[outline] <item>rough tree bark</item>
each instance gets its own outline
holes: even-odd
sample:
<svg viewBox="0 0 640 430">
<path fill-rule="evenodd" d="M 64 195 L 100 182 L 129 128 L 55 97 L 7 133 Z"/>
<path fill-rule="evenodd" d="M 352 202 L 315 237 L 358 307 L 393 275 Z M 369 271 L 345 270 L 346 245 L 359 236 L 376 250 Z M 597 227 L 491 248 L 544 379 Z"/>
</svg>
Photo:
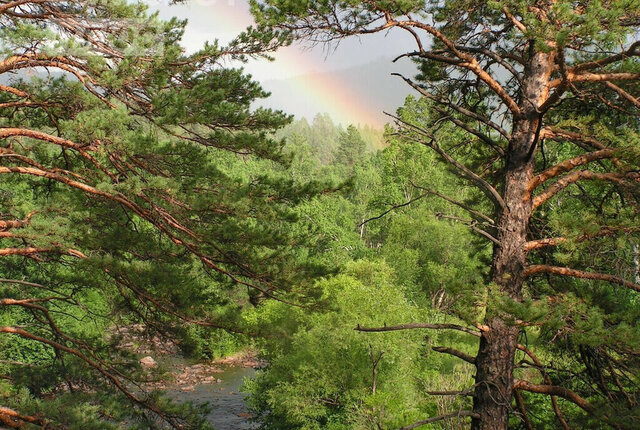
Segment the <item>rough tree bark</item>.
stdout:
<svg viewBox="0 0 640 430">
<path fill-rule="evenodd" d="M 491 280 L 501 293 L 516 301 L 522 301 L 522 286 L 525 278 L 527 233 L 531 214 L 533 209 L 527 186 L 534 174 L 534 156 L 542 120 L 539 107 L 546 101 L 553 64 L 553 54 L 539 53 L 532 57 L 525 72 L 520 117 L 515 119 L 513 133 L 506 156 L 507 160 L 503 197 L 506 206 L 498 216 L 497 233 L 498 244 L 494 245 Z M 514 357 L 518 342 L 519 327 L 508 324 L 501 315 L 491 314 L 489 309 L 475 363 L 477 368 L 473 410 L 478 416 L 472 419 L 472 429 L 492 430 L 507 429 L 513 386 Z"/>
</svg>

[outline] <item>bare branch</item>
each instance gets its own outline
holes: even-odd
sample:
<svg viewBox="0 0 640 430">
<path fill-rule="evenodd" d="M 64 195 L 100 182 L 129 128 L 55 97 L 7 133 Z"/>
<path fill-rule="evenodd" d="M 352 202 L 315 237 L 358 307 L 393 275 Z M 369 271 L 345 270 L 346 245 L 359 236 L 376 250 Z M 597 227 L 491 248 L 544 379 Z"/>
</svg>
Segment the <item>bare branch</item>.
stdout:
<svg viewBox="0 0 640 430">
<path fill-rule="evenodd" d="M 533 427 L 528 415 L 524 402 L 522 395 L 519 390 L 513 390 L 514 397 L 524 423 L 527 430 L 533 430 Z"/>
<path fill-rule="evenodd" d="M 523 345 L 517 344 L 517 349 L 521 350 L 531 358 L 533 362 L 538 368 L 543 377 L 545 384 L 552 385 L 551 379 L 545 370 L 540 361 L 534 353 L 529 349 Z M 559 408 L 556 396 L 552 394 L 550 397 L 552 405 L 553 410 L 563 429 L 564 430 L 570 430 L 570 429 Z"/>
<path fill-rule="evenodd" d="M 392 76 L 397 76 L 404 80 L 409 85 L 423 96 L 435 102 L 454 110 L 459 113 L 472 119 L 488 126 L 495 130 L 506 139 L 510 139 L 510 134 L 497 124 L 486 117 L 445 99 L 437 96 L 426 91 L 412 80 L 399 73 L 392 73 Z"/>
<path fill-rule="evenodd" d="M 382 332 L 406 330 L 419 329 L 450 330 L 454 330 L 467 333 L 480 338 L 480 332 L 476 330 L 463 326 L 455 324 L 443 323 L 436 324 L 426 323 L 410 323 L 406 324 L 391 326 L 386 326 L 375 328 L 368 328 L 362 327 L 358 324 L 355 330 L 361 332 Z"/>
<path fill-rule="evenodd" d="M 477 222 L 454 216 L 451 216 L 440 213 L 435 213 L 436 217 L 440 219 L 447 219 L 459 222 L 463 224 L 468 226 L 472 230 L 477 233 L 499 246 L 501 246 L 501 242 L 498 239 L 488 232 L 482 229 L 477 226 Z"/>
<path fill-rule="evenodd" d="M 621 72 L 617 73 L 613 72 L 609 73 L 598 74 L 588 73 L 573 75 L 569 75 L 569 83 L 586 82 L 595 82 L 618 81 L 634 81 L 640 79 L 640 73 L 631 73 Z M 564 79 L 557 79 L 549 83 L 550 88 L 554 88 L 560 86 L 565 82 Z"/>
<path fill-rule="evenodd" d="M 619 277 L 602 273 L 588 272 L 573 269 L 565 267 L 559 267 L 547 265 L 534 265 L 526 268 L 524 274 L 527 277 L 533 276 L 541 273 L 545 273 L 554 275 L 565 276 L 590 280 L 604 281 L 622 286 L 632 290 L 640 292 L 640 285 L 631 282 Z"/>
<path fill-rule="evenodd" d="M 501 156 L 505 156 L 505 152 L 503 148 L 499 146 L 497 142 L 496 142 L 487 135 L 479 131 L 474 129 L 467 124 L 462 121 L 454 116 L 449 115 L 446 111 L 435 106 L 433 108 L 443 116 L 443 118 L 451 122 L 468 133 L 473 135 L 477 137 L 484 142 Z"/>
<path fill-rule="evenodd" d="M 424 136 L 427 140 L 421 140 L 407 136 L 406 137 L 416 142 L 431 148 L 439 154 L 442 159 L 454 167 L 459 171 L 461 176 L 475 183 L 499 209 L 506 210 L 506 206 L 500 194 L 496 189 L 485 180 L 465 166 L 453 158 L 436 143 L 436 139 L 429 132 L 394 115 L 385 112 L 385 114 L 395 119 L 399 124 L 404 125 Z"/>
<path fill-rule="evenodd" d="M 421 190 L 425 191 L 429 194 L 436 196 L 450 203 L 463 209 L 468 212 L 473 216 L 492 225 L 495 225 L 495 221 L 488 216 L 480 212 L 473 209 L 469 206 L 463 203 L 436 191 L 436 190 L 426 188 L 416 185 L 412 183 L 412 186 Z"/>
<path fill-rule="evenodd" d="M 410 200 L 405 203 L 392 206 L 390 208 L 379 215 L 365 220 L 357 226 L 361 227 L 370 222 L 380 219 L 384 217 L 393 211 L 401 208 L 406 207 L 422 199 L 428 195 L 430 195 L 427 193 Z"/>
<path fill-rule="evenodd" d="M 461 359 L 466 362 L 471 364 L 475 364 L 476 358 L 472 356 L 461 351 L 446 347 L 438 347 L 436 346 L 431 349 L 437 352 L 451 355 Z"/>
</svg>

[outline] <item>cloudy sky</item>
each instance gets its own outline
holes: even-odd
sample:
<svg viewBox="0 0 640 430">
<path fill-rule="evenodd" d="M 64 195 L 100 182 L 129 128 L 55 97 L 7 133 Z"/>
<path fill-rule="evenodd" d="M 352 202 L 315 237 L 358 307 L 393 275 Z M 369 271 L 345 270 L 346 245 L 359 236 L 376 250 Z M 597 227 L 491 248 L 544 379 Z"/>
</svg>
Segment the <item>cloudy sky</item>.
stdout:
<svg viewBox="0 0 640 430">
<path fill-rule="evenodd" d="M 354 123 L 382 126 L 386 121 L 383 110 L 394 112 L 410 90 L 397 79 L 388 75 L 394 71 L 411 74 L 413 69 L 410 63 L 391 64 L 390 60 L 409 46 L 411 42 L 403 33 L 378 34 L 359 39 L 353 38 L 331 47 L 323 46 L 295 45 L 279 51 L 274 62 L 254 61 L 244 67 L 273 94 L 263 105 L 282 109 L 297 116 L 311 118 L 317 113 L 329 112 L 335 121 L 345 124 Z M 195 50 L 205 42 L 217 39 L 224 43 L 253 23 L 247 0 L 191 0 L 181 5 L 170 5 L 168 0 L 146 0 L 152 9 L 159 11 L 163 18 L 175 16 L 189 21 L 184 40 L 186 50 Z"/>
</svg>

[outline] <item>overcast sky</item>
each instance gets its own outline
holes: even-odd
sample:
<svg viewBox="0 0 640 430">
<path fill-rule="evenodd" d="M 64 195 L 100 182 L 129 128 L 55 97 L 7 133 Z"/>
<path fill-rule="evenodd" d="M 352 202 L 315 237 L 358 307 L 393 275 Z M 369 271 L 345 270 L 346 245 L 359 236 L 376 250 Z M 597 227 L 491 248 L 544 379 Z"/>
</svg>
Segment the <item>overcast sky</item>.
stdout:
<svg viewBox="0 0 640 430">
<path fill-rule="evenodd" d="M 394 111 L 409 91 L 398 79 L 389 76 L 391 71 L 399 70 L 408 73 L 412 70 L 410 64 L 390 65 L 389 60 L 405 50 L 411 42 L 403 33 L 378 34 L 359 39 L 351 38 L 330 49 L 326 46 L 295 45 L 279 51 L 274 62 L 254 61 L 244 67 L 273 94 L 265 104 L 270 107 L 278 107 L 297 116 L 311 117 L 320 112 L 329 112 L 336 121 L 343 123 L 372 123 L 377 126 L 382 126 L 386 120 L 381 110 Z M 229 41 L 253 22 L 249 9 L 248 0 L 191 0 L 179 5 L 170 5 L 169 0 L 146 0 L 152 9 L 158 10 L 163 18 L 177 17 L 189 21 L 184 40 L 185 49 L 192 51 L 198 48 L 206 41 L 219 40 L 223 43 Z M 354 69 L 352 73 L 366 76 L 351 76 L 344 69 Z M 382 87 L 380 91 L 370 85 Z"/>
</svg>

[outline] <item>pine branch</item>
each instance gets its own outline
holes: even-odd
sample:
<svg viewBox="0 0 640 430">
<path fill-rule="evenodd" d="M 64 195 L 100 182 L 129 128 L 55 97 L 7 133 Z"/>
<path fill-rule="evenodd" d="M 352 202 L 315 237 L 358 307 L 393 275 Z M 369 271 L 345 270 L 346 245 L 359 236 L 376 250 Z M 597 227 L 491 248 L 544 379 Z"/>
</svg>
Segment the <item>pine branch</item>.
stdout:
<svg viewBox="0 0 640 430">
<path fill-rule="evenodd" d="M 612 83 L 613 82 L 606 81 L 605 84 L 606 86 L 616 92 L 618 95 L 632 104 L 636 107 L 640 107 L 640 100 L 627 92 L 618 86 Z"/>
<path fill-rule="evenodd" d="M 586 170 L 579 170 L 571 173 L 560 179 L 533 198 L 533 210 L 538 208 L 552 197 L 571 185 L 583 180 L 596 180 L 612 182 L 622 186 L 631 186 L 635 182 L 640 182 L 640 173 L 635 172 L 621 173 L 599 173 Z"/>
<path fill-rule="evenodd" d="M 524 276 L 528 277 L 543 273 L 555 275 L 572 277 L 582 279 L 603 281 L 622 286 L 632 290 L 640 292 L 640 285 L 639 285 L 616 276 L 600 273 L 582 271 L 564 267 L 560 267 L 545 265 L 534 265 L 526 268 L 524 272 Z"/>
<path fill-rule="evenodd" d="M 20 220 L 0 220 L 0 231 L 4 231 L 12 229 L 17 229 L 22 228 L 29 223 L 31 219 L 34 215 L 38 213 L 38 211 L 33 211 L 28 213 L 24 219 Z"/>
<path fill-rule="evenodd" d="M 629 48 L 622 52 L 600 59 L 579 64 L 571 68 L 570 71 L 572 73 L 578 73 L 603 67 L 620 61 L 631 57 L 640 55 L 640 41 L 632 43 Z"/>
<path fill-rule="evenodd" d="M 628 227 L 603 226 L 599 232 L 591 234 L 584 234 L 572 240 L 578 243 L 593 239 L 612 236 L 623 233 L 630 234 L 634 234 L 640 232 L 640 228 Z M 547 238 L 529 241 L 525 245 L 525 250 L 528 251 L 549 247 L 557 246 L 570 240 L 565 237 L 555 237 L 551 238 Z"/>
<path fill-rule="evenodd" d="M 115 369 L 108 369 L 101 363 L 91 358 L 80 350 L 46 338 L 36 335 L 19 327 L 5 326 L 0 328 L 0 333 L 12 334 L 28 340 L 31 340 L 51 347 L 59 351 L 68 353 L 77 357 L 99 373 L 107 380 L 112 383 L 115 387 L 131 401 L 153 412 L 168 423 L 175 425 L 175 419 L 164 413 L 161 409 L 145 400 L 138 397 L 131 391 L 126 386 L 122 378 L 123 376 L 112 373 Z"/>
<path fill-rule="evenodd" d="M 603 150 L 608 149 L 606 145 L 596 139 L 583 135 L 579 133 L 566 130 L 553 126 L 545 126 L 541 131 L 541 139 L 546 139 L 560 141 L 566 140 L 588 145 L 598 150 Z"/>
<path fill-rule="evenodd" d="M 613 158 L 615 151 L 612 149 L 602 149 L 602 150 L 580 155 L 571 159 L 559 163 L 547 169 L 534 177 L 527 185 L 528 192 L 531 193 L 539 186 L 545 182 L 560 175 L 568 172 L 577 167 L 599 160 Z"/>
<path fill-rule="evenodd" d="M 513 389 L 520 390 L 541 394 L 554 395 L 565 399 L 575 404 L 579 407 L 587 412 L 592 413 L 594 412 L 596 408 L 576 393 L 563 387 L 551 385 L 536 385 L 524 380 L 514 379 Z"/>
<path fill-rule="evenodd" d="M 53 426 L 46 420 L 40 417 L 33 415 L 24 415 L 12 409 L 6 407 L 0 406 L 0 423 L 14 429 L 22 429 L 28 424 L 39 426 L 44 429 L 47 428 L 60 428 L 56 426 Z"/>
</svg>

